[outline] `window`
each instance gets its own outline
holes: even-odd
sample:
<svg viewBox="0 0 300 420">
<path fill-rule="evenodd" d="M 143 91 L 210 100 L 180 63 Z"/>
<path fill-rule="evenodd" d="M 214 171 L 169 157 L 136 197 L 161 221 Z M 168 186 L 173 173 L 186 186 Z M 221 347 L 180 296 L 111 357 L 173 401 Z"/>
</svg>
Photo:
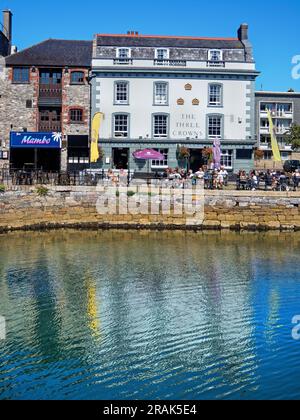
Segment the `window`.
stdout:
<svg viewBox="0 0 300 420">
<path fill-rule="evenodd" d="M 219 62 L 222 61 L 223 55 L 221 50 L 210 50 L 208 56 L 209 61 L 215 62 Z"/>
<path fill-rule="evenodd" d="M 209 116 L 208 119 L 208 137 L 211 138 L 221 138 L 222 136 L 222 116 L 215 115 L 217 116 Z"/>
<path fill-rule="evenodd" d="M 13 82 L 16 83 L 29 83 L 30 79 L 29 74 L 29 68 L 14 68 L 13 71 Z"/>
<path fill-rule="evenodd" d="M 119 48 L 117 51 L 117 58 L 122 59 L 129 59 L 131 55 L 131 50 L 128 48 Z"/>
<path fill-rule="evenodd" d="M 129 116 L 126 114 L 118 114 L 114 116 L 114 137 L 120 137 L 127 138 L 129 134 Z"/>
<path fill-rule="evenodd" d="M 71 109 L 70 112 L 70 122 L 73 123 L 79 123 L 83 122 L 83 110 L 81 109 Z"/>
<path fill-rule="evenodd" d="M 28 109 L 32 108 L 33 105 L 32 100 L 26 100 L 26 108 Z"/>
<path fill-rule="evenodd" d="M 281 157 L 283 161 L 289 160 L 290 158 L 290 153 L 288 152 L 281 152 Z"/>
<path fill-rule="evenodd" d="M 265 151 L 264 153 L 263 160 L 271 160 L 273 156 L 273 152 L 271 151 Z"/>
<path fill-rule="evenodd" d="M 236 152 L 236 159 L 241 160 L 251 160 L 252 158 L 252 154 L 253 154 L 252 150 L 248 149 L 237 149 Z"/>
<path fill-rule="evenodd" d="M 129 102 L 129 83 L 127 82 L 116 82 L 115 85 L 115 104 L 128 104 Z"/>
<path fill-rule="evenodd" d="M 167 49 L 157 49 L 156 52 L 156 59 L 160 61 L 168 60 L 169 58 L 169 50 Z"/>
<path fill-rule="evenodd" d="M 42 70 L 40 73 L 40 82 L 41 84 L 50 85 L 48 84 L 60 85 L 62 80 L 62 76 L 61 72 L 54 71 L 50 70 Z"/>
<path fill-rule="evenodd" d="M 231 150 L 223 150 L 221 156 L 221 166 L 223 166 L 227 169 L 231 169 L 233 168 L 232 161 L 233 151 Z"/>
<path fill-rule="evenodd" d="M 166 115 L 154 115 L 153 120 L 153 137 L 156 138 L 167 138 L 168 136 L 168 116 Z"/>
<path fill-rule="evenodd" d="M 154 84 L 154 104 L 157 105 L 167 105 L 168 103 L 168 83 L 160 82 L 158 82 Z"/>
<path fill-rule="evenodd" d="M 75 71 L 71 73 L 71 84 L 84 84 L 84 72 L 79 71 Z"/>
<path fill-rule="evenodd" d="M 162 161 L 155 161 L 157 160 L 152 161 L 152 168 L 168 168 L 168 158 L 169 150 L 167 149 L 156 149 L 154 150 L 160 153 L 164 156 L 164 160 Z"/>
<path fill-rule="evenodd" d="M 209 106 L 222 106 L 222 85 L 212 84 L 210 85 L 209 86 Z"/>
</svg>

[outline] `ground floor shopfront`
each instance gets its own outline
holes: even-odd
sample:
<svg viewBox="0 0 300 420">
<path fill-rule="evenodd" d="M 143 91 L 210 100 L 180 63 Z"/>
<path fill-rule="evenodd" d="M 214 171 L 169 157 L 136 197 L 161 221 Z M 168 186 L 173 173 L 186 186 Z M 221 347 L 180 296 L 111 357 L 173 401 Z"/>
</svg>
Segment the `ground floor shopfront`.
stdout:
<svg viewBox="0 0 300 420">
<path fill-rule="evenodd" d="M 99 145 L 103 152 L 103 157 L 101 162 L 92 165 L 93 168 L 110 169 L 123 169 L 138 172 L 161 171 L 170 168 L 184 168 L 198 171 L 200 167 L 208 164 L 207 160 L 204 156 L 203 151 L 206 148 L 212 148 L 212 143 L 208 142 L 199 144 L 188 142 L 150 142 L 132 141 L 128 142 L 102 141 Z M 248 171 L 254 167 L 253 153 L 254 147 L 254 143 L 244 142 L 222 142 L 222 164 L 229 172 L 236 172 L 242 169 Z M 153 161 L 149 162 L 143 161 L 138 161 L 133 157 L 133 153 L 143 149 L 153 149 L 159 151 L 164 157 L 164 161 Z M 178 152 L 182 148 L 188 149 L 189 158 L 181 159 Z"/>
<path fill-rule="evenodd" d="M 10 148 L 4 153 L 0 152 L 0 167 L 12 170 L 21 171 L 19 170 L 32 171 L 59 172 L 63 171 L 76 172 L 89 168 L 90 164 L 89 153 L 89 135 L 71 135 L 63 137 L 61 133 L 49 132 L 11 132 L 10 137 Z"/>
</svg>

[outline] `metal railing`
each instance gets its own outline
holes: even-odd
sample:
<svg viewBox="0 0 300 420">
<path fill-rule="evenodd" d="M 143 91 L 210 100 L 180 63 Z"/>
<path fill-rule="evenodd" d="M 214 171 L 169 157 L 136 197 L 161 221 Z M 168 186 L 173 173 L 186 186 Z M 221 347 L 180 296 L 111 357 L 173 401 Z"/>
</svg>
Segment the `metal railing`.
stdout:
<svg viewBox="0 0 300 420">
<path fill-rule="evenodd" d="M 159 66 L 182 67 L 186 67 L 187 63 L 186 60 L 162 59 L 155 59 L 154 61 L 154 65 Z"/>
<path fill-rule="evenodd" d="M 0 169 L 0 185 L 4 185 L 7 189 L 18 186 L 34 186 L 38 185 L 53 186 L 97 186 L 99 181 L 104 179 L 105 175 L 104 171 L 100 171 L 97 173 L 92 173 L 88 170 L 80 172 L 60 172 L 25 170 L 18 170 Z"/>
</svg>

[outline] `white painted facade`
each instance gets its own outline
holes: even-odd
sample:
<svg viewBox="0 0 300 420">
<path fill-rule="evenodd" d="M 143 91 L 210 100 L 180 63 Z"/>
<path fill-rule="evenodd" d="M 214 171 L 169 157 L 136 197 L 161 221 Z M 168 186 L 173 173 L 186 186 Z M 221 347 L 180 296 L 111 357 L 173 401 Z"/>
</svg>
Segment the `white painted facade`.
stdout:
<svg viewBox="0 0 300 420">
<path fill-rule="evenodd" d="M 210 60 L 213 54 L 210 48 L 190 49 L 191 60 L 187 58 L 189 54 L 189 48 L 177 50 L 174 46 L 165 50 L 166 59 L 157 60 L 158 48 L 141 48 L 131 45 L 132 39 L 128 36 L 128 46 L 122 48 L 127 50 L 127 57 L 120 58 L 120 47 L 100 44 L 96 35 L 94 46 L 94 57 L 92 62 L 93 82 L 93 113 L 101 112 L 104 116 L 99 135 L 99 144 L 104 148 L 106 158 L 102 164 L 104 168 L 114 167 L 114 149 L 128 149 L 128 159 L 131 167 L 135 165 L 132 159 L 132 153 L 138 149 L 149 148 L 164 150 L 168 158 L 167 166 L 178 167 L 176 152 L 181 146 L 200 151 L 205 147 L 211 147 L 216 138 L 220 139 L 225 154 L 230 155 L 228 169 L 251 166 L 253 148 L 256 141 L 255 124 L 255 79 L 257 75 L 250 45 L 245 41 L 245 50 L 236 46 L 236 40 L 229 39 L 233 46 L 232 50 L 218 50 L 220 59 L 214 62 Z M 167 87 L 167 100 L 163 105 L 155 102 L 155 83 L 165 83 Z M 167 116 L 167 132 L 160 136 L 155 133 L 155 115 Z M 119 82 L 127 85 L 127 100 L 120 104 L 116 100 L 116 86 Z M 126 115 L 128 128 L 122 135 L 116 130 L 115 118 L 119 115 Z M 210 86 L 219 86 L 219 99 L 217 104 L 211 104 Z M 211 117 L 217 117 L 219 126 L 217 135 L 212 135 L 211 124 Z M 238 162 L 244 148 L 249 151 L 247 158 L 243 157 L 244 162 Z M 148 42 L 141 36 L 133 40 L 139 43 Z M 101 42 L 105 42 L 105 36 L 101 36 Z"/>
<path fill-rule="evenodd" d="M 98 77 L 96 82 L 99 87 L 99 99 L 97 111 L 104 113 L 104 120 L 101 128 L 100 139 L 114 139 L 113 126 L 113 115 L 119 113 L 128 113 L 130 117 L 129 130 L 129 139 L 152 139 L 152 115 L 163 113 L 169 114 L 169 139 L 178 140 L 185 140 L 189 138 L 193 140 L 204 140 L 208 139 L 207 128 L 207 116 L 211 114 L 219 114 L 223 116 L 224 131 L 223 140 L 239 140 L 249 138 L 250 123 L 247 119 L 247 111 L 250 111 L 251 104 L 247 104 L 247 97 L 251 92 L 251 83 L 244 81 L 223 81 L 218 79 L 204 80 L 196 80 L 153 78 L 140 79 L 132 78 L 110 78 L 102 79 Z M 129 86 L 129 105 L 115 105 L 114 93 L 116 81 L 126 81 Z M 155 82 L 164 82 L 168 83 L 169 92 L 168 105 L 154 105 L 154 86 Z M 222 87 L 223 106 L 209 106 L 209 83 L 219 83 Z M 186 91 L 184 87 L 188 83 L 192 85 L 192 91 Z M 184 105 L 177 105 L 178 98 L 184 100 Z M 193 105 L 193 99 L 199 100 L 199 105 Z"/>
</svg>

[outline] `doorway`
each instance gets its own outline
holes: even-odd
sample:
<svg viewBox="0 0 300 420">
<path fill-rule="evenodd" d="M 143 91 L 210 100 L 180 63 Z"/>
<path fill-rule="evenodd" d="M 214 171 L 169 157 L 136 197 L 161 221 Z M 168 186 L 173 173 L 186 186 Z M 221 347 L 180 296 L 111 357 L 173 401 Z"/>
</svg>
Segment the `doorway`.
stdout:
<svg viewBox="0 0 300 420">
<path fill-rule="evenodd" d="M 190 168 L 193 172 L 197 172 L 201 167 L 205 165 L 205 161 L 202 154 L 202 149 L 190 149 Z"/>
<path fill-rule="evenodd" d="M 128 170 L 129 158 L 129 149 L 127 148 L 114 148 L 113 151 L 113 165 L 115 169 L 119 170 L 123 169 L 124 170 Z"/>
</svg>

